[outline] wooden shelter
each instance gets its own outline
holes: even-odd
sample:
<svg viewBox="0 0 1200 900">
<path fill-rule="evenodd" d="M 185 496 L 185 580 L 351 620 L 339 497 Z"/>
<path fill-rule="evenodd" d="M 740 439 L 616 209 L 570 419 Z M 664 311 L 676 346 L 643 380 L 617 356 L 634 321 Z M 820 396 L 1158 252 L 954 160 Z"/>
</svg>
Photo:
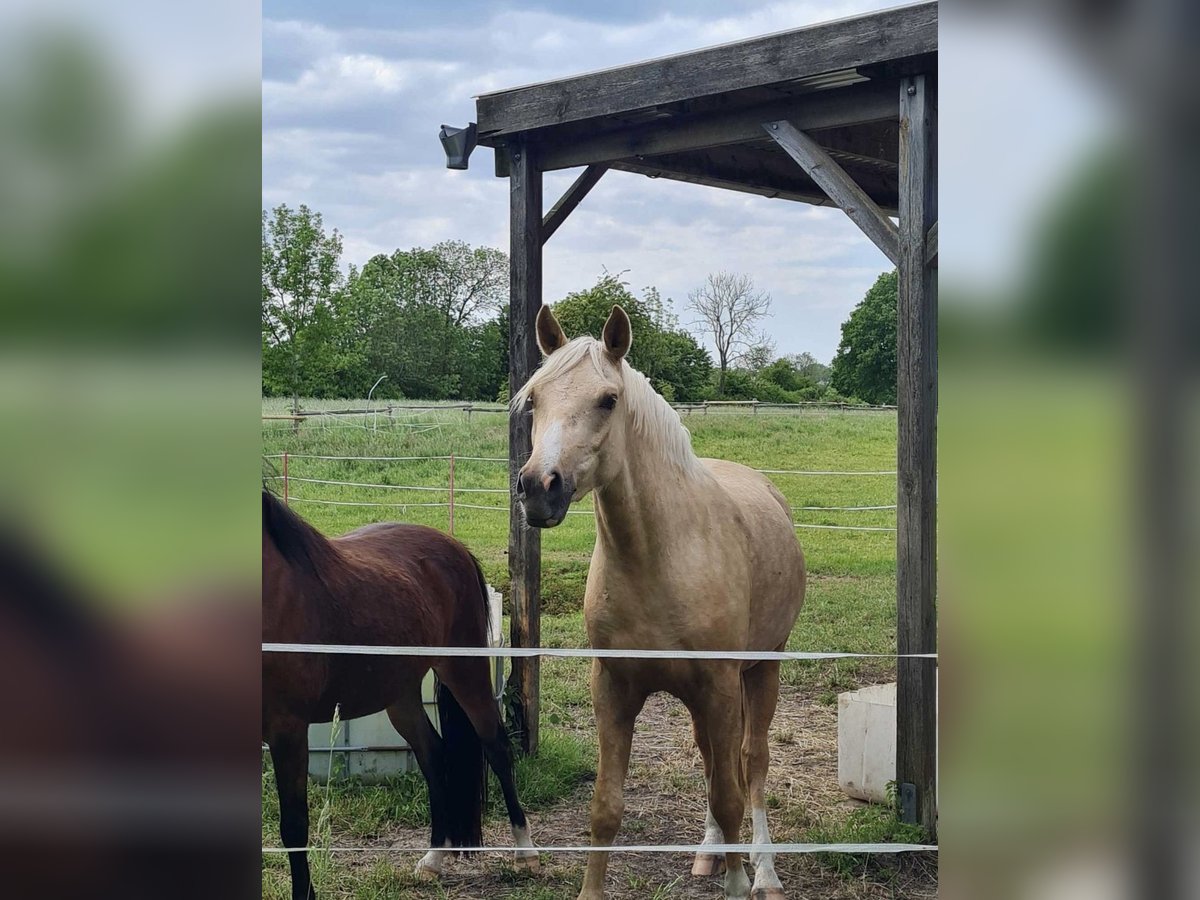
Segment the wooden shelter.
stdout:
<svg viewBox="0 0 1200 900">
<path fill-rule="evenodd" d="M 899 268 L 897 630 L 899 655 L 936 652 L 935 573 L 935 506 L 937 178 L 937 3 L 929 1 L 578 76 L 478 96 L 476 140 L 495 150 L 496 174 L 509 179 L 511 244 L 510 389 L 515 393 L 539 364 L 534 320 L 542 301 L 542 247 L 609 169 L 841 208 Z M 905 817 L 935 831 L 936 659 L 903 657 L 898 662 L 897 784 Z M 512 580 L 512 644 L 531 648 L 540 644 L 540 533 L 522 526 L 515 507 L 510 515 L 509 563 Z M 535 750 L 538 739 L 539 664 L 531 658 L 513 660 L 526 748 Z M 547 212 L 543 207 L 542 172 L 584 166 L 583 172 Z M 514 417 L 510 425 L 510 470 L 513 476 L 532 451 L 528 421 Z"/>
</svg>

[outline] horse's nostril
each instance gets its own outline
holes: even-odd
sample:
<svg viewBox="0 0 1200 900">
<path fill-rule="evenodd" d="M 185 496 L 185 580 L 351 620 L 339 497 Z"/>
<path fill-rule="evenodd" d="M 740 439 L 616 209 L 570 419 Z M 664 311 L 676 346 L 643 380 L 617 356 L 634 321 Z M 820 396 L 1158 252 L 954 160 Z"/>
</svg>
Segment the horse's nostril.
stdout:
<svg viewBox="0 0 1200 900">
<path fill-rule="evenodd" d="M 517 480 L 518 495 L 522 497 L 527 496 L 534 483 L 533 477 L 527 474 L 520 474 Z"/>
<path fill-rule="evenodd" d="M 542 479 L 542 483 L 543 489 L 547 492 L 553 491 L 556 487 L 560 487 L 562 483 L 561 475 L 556 471 L 550 473 Z"/>
</svg>

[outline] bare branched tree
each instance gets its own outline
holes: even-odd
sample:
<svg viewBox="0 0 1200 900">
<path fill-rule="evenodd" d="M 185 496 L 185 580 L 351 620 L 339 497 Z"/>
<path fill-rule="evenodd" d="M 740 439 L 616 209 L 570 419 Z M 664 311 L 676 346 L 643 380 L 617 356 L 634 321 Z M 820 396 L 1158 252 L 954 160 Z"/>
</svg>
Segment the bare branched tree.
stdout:
<svg viewBox="0 0 1200 900">
<path fill-rule="evenodd" d="M 719 369 L 718 394 L 724 396 L 728 366 L 743 352 L 763 340 L 754 326 L 763 318 L 769 315 L 771 300 L 769 293 L 755 289 L 752 277 L 748 275 L 724 272 L 709 274 L 704 284 L 689 294 L 689 308 L 700 317 L 696 324 L 712 335 L 716 347 Z"/>
</svg>

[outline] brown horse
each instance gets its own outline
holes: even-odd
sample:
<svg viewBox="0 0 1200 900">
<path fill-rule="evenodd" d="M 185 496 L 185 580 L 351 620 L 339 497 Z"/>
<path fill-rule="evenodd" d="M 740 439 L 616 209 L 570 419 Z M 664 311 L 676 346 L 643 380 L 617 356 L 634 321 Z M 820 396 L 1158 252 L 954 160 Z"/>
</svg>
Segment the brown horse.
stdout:
<svg viewBox="0 0 1200 900">
<path fill-rule="evenodd" d="M 286 848 L 304 848 L 308 837 L 307 776 L 307 725 L 332 720 L 336 709 L 344 720 L 386 710 L 394 726 L 412 747 L 429 788 L 433 848 L 480 846 L 485 783 L 484 757 L 499 779 L 515 837 L 517 867 L 537 869 L 538 860 L 514 786 L 511 745 L 496 709 L 487 658 L 266 653 L 262 665 L 262 733 L 272 755 L 279 794 L 281 839 Z M 486 646 L 489 611 L 486 584 L 478 562 L 460 542 L 430 527 L 393 523 L 367 525 L 337 539 L 328 540 L 268 491 L 263 490 L 262 624 L 263 642 L 414 646 Z M 314 898 L 305 852 L 289 852 L 294 900 Z M 421 682 L 431 667 L 437 675 L 440 737 L 423 710 Z M 416 865 L 418 877 L 438 876 L 445 853 L 434 848 Z"/>
</svg>

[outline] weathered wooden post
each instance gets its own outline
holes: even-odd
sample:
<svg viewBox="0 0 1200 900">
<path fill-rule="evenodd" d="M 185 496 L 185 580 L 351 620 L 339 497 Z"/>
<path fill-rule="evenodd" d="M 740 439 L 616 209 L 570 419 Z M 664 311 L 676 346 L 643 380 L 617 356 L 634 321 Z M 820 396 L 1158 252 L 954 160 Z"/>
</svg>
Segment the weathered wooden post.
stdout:
<svg viewBox="0 0 1200 900">
<path fill-rule="evenodd" d="M 510 270 L 509 379 L 510 397 L 523 386 L 537 366 L 536 317 L 542 301 L 542 179 L 533 150 L 522 144 L 510 145 Z M 514 499 L 510 496 L 509 564 L 511 607 L 511 644 L 515 647 L 536 647 L 540 645 L 540 531 L 525 527 Z M 537 751 L 539 734 L 539 658 L 513 658 L 512 679 L 519 700 L 514 711 L 523 749 L 530 754 Z M 509 415 L 509 462 L 510 484 L 514 484 L 519 470 L 531 454 L 531 421 L 529 415 L 521 411 Z"/>
<path fill-rule="evenodd" d="M 897 641 L 899 654 L 936 653 L 936 428 L 937 394 L 937 273 L 926 254 L 927 235 L 937 221 L 937 98 L 935 82 L 931 76 L 917 75 L 900 79 L 898 321 Z M 935 659 L 898 659 L 896 777 L 904 820 L 924 825 L 932 838 L 936 833 L 936 663 Z"/>
</svg>

